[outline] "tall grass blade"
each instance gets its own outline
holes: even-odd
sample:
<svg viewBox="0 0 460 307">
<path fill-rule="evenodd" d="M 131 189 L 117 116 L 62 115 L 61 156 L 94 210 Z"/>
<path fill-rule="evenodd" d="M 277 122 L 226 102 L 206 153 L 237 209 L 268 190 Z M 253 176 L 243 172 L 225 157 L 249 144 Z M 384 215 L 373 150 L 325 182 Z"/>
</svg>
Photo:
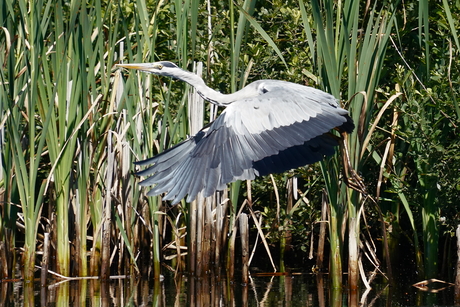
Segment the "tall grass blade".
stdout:
<svg viewBox="0 0 460 307">
<path fill-rule="evenodd" d="M 347 71 L 347 93 L 350 104 L 348 108 L 357 127 L 349 138 L 348 144 L 352 166 L 359 172 L 362 163 L 360 156 L 362 149 L 362 141 L 367 135 L 367 129 L 372 113 L 373 104 L 371 100 L 378 85 L 379 71 L 382 66 L 389 35 L 393 25 L 392 14 L 384 9 L 379 13 L 373 8 L 366 19 L 367 23 L 362 34 L 359 24 L 360 18 L 360 9 L 359 2 L 353 1 L 344 1 L 339 3 L 344 9 L 336 9 L 333 1 L 312 1 L 313 20 L 316 32 L 318 61 L 317 69 L 324 83 L 323 87 L 339 98 L 342 86 L 342 72 Z M 346 209 L 348 219 L 349 285 L 352 289 L 357 288 L 358 276 L 359 214 L 362 204 L 359 194 L 347 188 L 339 179 L 340 169 L 337 158 L 332 158 L 329 165 L 325 162 L 321 163 L 330 200 L 331 210 L 330 230 L 332 254 L 331 260 L 334 272 L 339 271 L 341 260 L 341 239 L 340 235 L 342 219 Z M 341 283 L 341 273 L 333 275 L 332 282 L 335 287 L 339 287 Z M 306 37 L 313 37 L 312 30 L 308 24 L 304 29 L 309 32 Z M 304 3 L 300 1 L 300 6 L 306 11 Z M 305 23 L 309 18 L 303 17 Z M 336 16 L 331 15 L 336 11 Z"/>
<path fill-rule="evenodd" d="M 236 4 L 235 5 L 241 13 L 238 25 L 237 30 L 235 45 L 235 51 L 234 56 L 236 62 L 239 58 L 239 51 L 241 48 L 242 41 L 244 37 L 244 30 L 246 25 L 244 21 L 247 20 L 256 31 L 264 38 L 267 43 L 276 53 L 285 66 L 287 67 L 287 64 L 281 52 L 275 43 L 268 34 L 254 18 L 252 14 L 254 7 L 256 1 L 249 1 L 249 4 L 247 4 L 248 0 L 247 0 L 242 8 Z"/>
<path fill-rule="evenodd" d="M 425 60 L 425 72 L 427 79 L 430 73 L 430 64 L 431 60 L 430 49 L 430 29 L 429 22 L 430 24 L 429 18 L 430 4 L 428 0 L 422 0 L 418 2 L 418 33 L 419 43 L 420 47 L 424 46 Z"/>
<path fill-rule="evenodd" d="M 460 45 L 459 38 L 456 27 L 455 26 L 455 21 L 456 21 L 453 17 L 447 0 L 443 0 L 442 2 L 444 11 L 445 14 L 450 28 L 451 33 L 457 48 L 457 53 L 459 49 L 460 51 Z M 457 119 L 460 119 L 460 107 L 454 91 L 452 89 L 452 85 L 451 83 L 451 88 L 453 100 L 455 107 Z M 451 64 L 449 64 L 449 81 L 450 79 L 450 68 Z M 450 58 L 450 62 L 454 56 L 453 56 L 451 53 Z"/>
<path fill-rule="evenodd" d="M 8 96 L 7 100 L 9 113 L 6 122 L 8 134 L 7 143 L 13 158 L 13 167 L 17 177 L 15 181 L 24 217 L 25 238 L 23 258 L 24 266 L 24 277 L 27 281 L 33 279 L 36 248 L 36 240 L 40 211 L 42 207 L 42 194 L 44 190 L 44 183 L 38 179 L 41 157 L 44 150 L 44 140 L 47 130 L 35 116 L 36 105 L 39 100 L 39 90 L 37 85 L 41 80 L 39 73 L 40 63 L 44 56 L 44 50 L 42 33 L 46 30 L 46 22 L 50 16 L 41 16 L 42 9 L 46 8 L 49 3 L 45 4 L 41 1 L 35 2 L 28 7 L 24 0 L 18 3 L 20 15 L 14 14 L 14 9 L 10 6 L 10 13 L 16 19 L 14 24 L 10 24 L 17 39 L 12 49 L 15 53 L 9 57 L 8 68 L 9 85 L 7 89 Z M 38 20 L 45 24 L 41 29 Z M 3 87 L 7 84 L 3 78 Z"/>
</svg>

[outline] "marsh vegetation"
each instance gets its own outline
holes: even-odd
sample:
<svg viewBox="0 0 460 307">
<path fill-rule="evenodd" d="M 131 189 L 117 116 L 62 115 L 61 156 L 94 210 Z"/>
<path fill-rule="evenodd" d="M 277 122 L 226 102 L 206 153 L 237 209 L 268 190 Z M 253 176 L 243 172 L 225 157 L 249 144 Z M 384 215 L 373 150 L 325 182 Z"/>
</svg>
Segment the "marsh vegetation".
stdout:
<svg viewBox="0 0 460 307">
<path fill-rule="evenodd" d="M 44 251 L 50 255 L 49 269 L 62 277 L 83 276 L 140 275 L 158 279 L 163 269 L 198 276 L 223 269 L 230 277 L 245 264 L 250 269 L 264 262 L 263 270 L 284 271 L 291 267 L 299 270 L 329 272 L 332 287 L 341 287 L 345 271 L 348 287 L 357 288 L 360 280 L 367 284 L 377 274 L 389 281 L 403 268 L 408 268 L 415 281 L 433 278 L 454 282 L 456 261 L 455 229 L 459 223 L 460 170 L 459 43 L 458 36 L 460 7 L 456 1 L 257 1 L 159 1 L 109 2 L 105 1 L 7 0 L 0 3 L 0 138 L 1 142 L 0 203 L 0 278 L 33 279 L 42 264 Z M 347 140 L 352 165 L 364 183 L 361 192 L 347 186 L 343 180 L 341 155 L 287 173 L 230 184 L 228 191 L 208 198 L 172 206 L 158 197 L 149 197 L 140 185 L 133 162 L 151 157 L 186 138 L 211 121 L 220 111 L 199 100 L 185 83 L 145 74 L 131 73 L 115 68 L 116 63 L 168 61 L 201 74 L 209 86 L 228 94 L 257 79 L 280 79 L 320 88 L 336 96 L 351 115 L 357 127 Z M 241 233 L 249 241 L 244 262 L 240 263 Z M 241 220 L 248 220 L 247 228 L 238 226 Z"/>
</svg>

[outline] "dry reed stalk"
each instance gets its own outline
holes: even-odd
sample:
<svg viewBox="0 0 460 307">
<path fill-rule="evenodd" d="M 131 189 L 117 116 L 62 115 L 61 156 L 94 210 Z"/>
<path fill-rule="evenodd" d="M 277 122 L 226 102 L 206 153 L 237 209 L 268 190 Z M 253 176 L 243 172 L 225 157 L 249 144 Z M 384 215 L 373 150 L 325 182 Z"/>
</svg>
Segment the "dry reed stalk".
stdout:
<svg viewBox="0 0 460 307">
<path fill-rule="evenodd" d="M 294 200 L 294 178 L 289 178 L 286 183 L 287 187 L 287 195 L 286 216 L 284 219 L 283 224 L 282 235 L 280 239 L 280 272 L 285 272 L 285 253 L 289 251 L 291 248 L 292 234 L 290 230 L 289 231 L 289 226 L 292 225 L 291 217 L 290 217 L 293 206 Z"/>
<path fill-rule="evenodd" d="M 242 253 L 241 251 L 242 263 L 242 281 L 244 285 L 247 285 L 249 281 L 249 227 L 248 218 L 247 214 L 243 213 L 241 213 L 239 217 L 239 226 L 241 241 Z"/>
<path fill-rule="evenodd" d="M 205 200 L 199 192 L 197 199 L 197 208 L 196 231 L 196 257 L 195 270 L 197 276 L 202 276 L 203 272 L 203 260 L 205 256 L 203 249 L 203 236 L 204 208 L 204 204 Z"/>
<path fill-rule="evenodd" d="M 326 239 L 327 219 L 327 195 L 325 190 L 323 190 L 322 197 L 322 208 L 321 213 L 320 230 L 318 242 L 317 254 L 317 258 L 316 265 L 320 272 L 323 267 L 324 253 L 324 247 Z"/>
<path fill-rule="evenodd" d="M 133 231 L 133 227 L 131 227 L 133 220 L 133 200 L 131 196 L 133 189 L 131 183 L 134 181 L 131 181 L 131 167 L 132 163 L 130 157 L 131 156 L 129 143 L 127 137 L 126 132 L 122 136 L 123 140 L 119 140 L 119 142 L 123 141 L 124 145 L 123 145 L 119 156 L 121 167 L 121 180 L 122 182 L 120 190 L 121 200 L 123 201 L 123 205 L 119 212 L 125 212 L 125 217 L 123 221 L 123 228 L 126 232 L 126 236 L 129 241 L 124 244 L 134 247 Z M 128 126 L 130 125 L 127 121 L 127 112 L 125 109 L 122 111 L 123 117 L 122 126 L 119 130 L 126 131 Z M 120 250 L 120 264 L 125 258 L 122 253 L 124 249 L 121 245 Z M 131 265 L 135 264 L 135 260 L 131 256 L 129 262 Z M 121 273 L 121 269 L 120 267 L 119 273 Z M 126 263 L 128 260 L 126 258 Z"/>
<path fill-rule="evenodd" d="M 460 225 L 458 225 L 456 230 L 457 248 L 457 261 L 456 268 L 455 287 L 455 301 L 456 305 L 460 303 Z"/>
<path fill-rule="evenodd" d="M 235 251 L 235 247 L 236 231 L 235 231 L 232 226 L 232 229 L 230 237 L 228 241 L 228 246 L 226 264 L 227 274 L 230 280 L 234 280 L 234 273 L 235 265 L 234 261 Z"/>
<path fill-rule="evenodd" d="M 213 219 L 212 208 L 215 203 L 215 197 L 211 196 L 211 197 L 206 198 L 204 211 L 205 215 L 203 230 L 203 252 L 205 257 L 203 259 L 203 268 L 204 272 L 209 272 L 210 266 L 211 261 L 214 261 L 213 257 L 215 253 L 214 254 L 215 249 L 212 248 L 213 243 L 211 229 L 213 223 Z"/>
<path fill-rule="evenodd" d="M 220 203 L 222 208 L 221 213 L 222 211 L 221 223 L 222 221 L 222 227 L 220 231 L 219 235 L 221 239 L 221 244 L 219 247 L 221 253 L 219 254 L 223 255 L 224 251 L 228 244 L 229 236 L 230 221 L 228 217 L 230 215 L 229 211 L 230 206 L 229 205 L 228 198 L 227 198 L 223 201 L 222 202 L 223 197 L 219 200 L 223 203 Z M 221 258 L 220 262 L 225 259 Z M 226 189 L 225 192 L 229 192 Z M 216 263 L 217 266 L 220 263 Z M 226 193 L 222 194 L 225 195 Z"/>
<path fill-rule="evenodd" d="M 188 251 L 189 263 L 189 272 L 193 275 L 201 276 L 203 272 L 203 262 L 205 257 L 203 247 L 204 238 L 203 237 L 203 227 L 204 219 L 205 201 L 204 197 L 199 193 L 195 201 L 189 204 L 190 212 L 190 219 L 188 227 L 189 239 L 189 247 Z M 196 134 L 203 126 L 204 110 L 204 101 L 194 88 L 191 88 L 188 94 L 188 110 L 189 130 L 192 135 Z M 201 62 L 195 62 L 193 66 L 193 70 L 197 75 L 202 76 L 202 68 L 203 66 Z"/>
<path fill-rule="evenodd" d="M 349 250 L 348 259 L 348 276 L 349 286 L 351 291 L 355 291 L 358 289 L 359 273 L 359 267 L 355 266 L 354 263 L 358 263 L 359 255 L 359 244 L 358 246 L 359 238 L 359 232 L 357 231 L 357 227 L 359 216 L 357 217 L 350 217 L 348 220 L 348 227 L 349 225 L 348 234 L 348 239 L 349 243 L 348 246 Z"/>
<path fill-rule="evenodd" d="M 285 232 L 283 237 L 285 240 L 285 248 L 284 252 L 291 250 L 292 234 L 290 230 L 290 226 L 292 225 L 292 221 L 291 214 L 295 201 L 297 192 L 296 185 L 297 178 L 293 177 L 289 178 L 287 183 L 288 189 L 288 196 L 286 209 L 287 217 L 284 222 L 284 232 Z"/>
<path fill-rule="evenodd" d="M 41 286 L 44 287 L 46 286 L 46 281 L 48 272 L 49 256 L 49 234 L 47 231 L 44 235 L 43 254 L 42 262 L 41 275 Z"/>
<path fill-rule="evenodd" d="M 112 133 L 109 131 L 108 136 L 107 146 L 108 156 L 106 174 L 106 192 L 104 204 L 102 238 L 102 255 L 101 272 L 101 276 L 102 280 L 107 280 L 110 276 L 110 244 L 111 222 L 111 215 L 112 201 L 111 194 L 113 178 L 113 172 L 115 165 L 115 150 L 112 149 Z"/>
<path fill-rule="evenodd" d="M 293 293 L 293 278 L 289 275 L 283 275 L 285 276 L 280 276 L 280 278 L 284 284 L 284 291 L 285 297 L 284 295 L 284 300 L 286 303 L 286 305 L 288 305 L 292 304 L 292 299 L 297 293 L 294 296 Z"/>
<path fill-rule="evenodd" d="M 1 242 L 0 240 L 0 279 L 4 279 L 8 277 L 8 267 L 6 245 L 7 245 L 6 242 L 2 240 Z"/>
<path fill-rule="evenodd" d="M 242 287 L 242 295 L 241 293 L 242 301 L 242 306 L 249 306 L 248 301 L 248 297 L 249 287 L 245 286 L 247 287 Z"/>
<path fill-rule="evenodd" d="M 215 250 L 214 261 L 214 270 L 217 271 L 220 266 L 221 253 L 221 249 L 224 244 L 222 244 L 223 240 L 222 234 L 224 229 L 224 225 L 223 221 L 224 217 L 223 204 L 217 201 L 215 212 L 215 218 L 212 224 L 212 234 L 213 238 L 214 246 L 213 250 Z"/>
<path fill-rule="evenodd" d="M 197 255 L 196 250 L 197 250 L 196 243 L 197 238 L 196 237 L 197 215 L 197 199 L 189 204 L 189 218 L 187 227 L 188 239 L 188 248 L 187 252 L 188 260 L 188 270 L 191 276 L 195 275 L 196 271 L 196 259 Z"/>
</svg>

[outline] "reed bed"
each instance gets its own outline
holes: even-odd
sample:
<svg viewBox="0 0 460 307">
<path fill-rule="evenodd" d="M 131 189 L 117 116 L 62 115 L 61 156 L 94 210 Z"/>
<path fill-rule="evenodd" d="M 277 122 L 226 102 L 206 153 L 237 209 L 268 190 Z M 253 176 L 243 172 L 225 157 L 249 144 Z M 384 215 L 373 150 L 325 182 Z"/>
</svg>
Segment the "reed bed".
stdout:
<svg viewBox="0 0 460 307">
<path fill-rule="evenodd" d="M 349 156 L 344 164 L 349 163 L 352 169 L 360 173 L 363 166 L 362 160 L 364 153 L 369 154 L 364 141 L 369 133 L 368 127 L 373 114 L 375 105 L 372 101 L 378 86 L 389 38 L 395 22 L 394 8 L 384 5 L 379 12 L 375 3 L 368 11 L 369 17 L 361 24 L 359 16 L 362 9 L 359 2 L 345 1 L 340 3 L 336 14 L 332 14 L 335 4 L 331 2 L 318 3 L 313 1 L 313 9 L 314 22 L 317 38 L 316 54 L 323 56 L 316 63 L 317 69 L 325 88 L 329 89 L 336 97 L 343 100 L 346 107 L 351 113 L 356 127 L 352 134 L 345 140 Z M 331 205 L 331 217 L 329 229 L 332 242 L 338 246 L 333 248 L 336 252 L 335 260 L 331 263 L 332 267 L 334 288 L 342 285 L 342 256 L 340 252 L 344 240 L 341 223 L 346 223 L 348 230 L 348 260 L 349 286 L 353 289 L 357 289 L 359 277 L 358 261 L 360 236 L 360 225 L 362 209 L 367 197 L 366 187 L 359 182 L 362 178 L 353 178 L 351 172 L 348 176 L 353 183 L 358 185 L 358 189 L 352 189 L 345 181 L 340 179 L 340 163 L 336 156 L 321 164 Z M 306 31 L 310 31 L 308 36 L 313 40 L 313 34 L 304 13 Z M 345 66 L 348 73 L 343 81 L 346 85 L 341 85 Z M 341 95 L 341 88 L 346 88 L 345 97 Z M 348 17 L 351 22 L 333 22 L 339 20 L 345 21 Z M 314 48 L 314 41 L 309 44 Z M 342 152 L 342 156 L 346 156 L 346 152 Z"/>
<path fill-rule="evenodd" d="M 441 213 L 454 211 L 455 187 L 459 184 L 452 170 L 459 166 L 455 152 L 459 147 L 458 130 L 460 114 L 455 86 L 458 82 L 458 10 L 450 8 L 446 0 L 436 6 L 444 19 L 437 22 L 447 31 L 435 35 L 429 31 L 428 4 L 422 0 L 417 15 L 409 4 L 383 2 L 364 7 L 357 1 L 291 2 L 287 7 L 277 0 L 271 5 L 257 2 L 139 1 L 121 4 L 99 1 L 6 1 L 0 4 L 0 83 L 1 149 L 0 278 L 16 277 L 16 264 L 20 264 L 22 278 L 32 280 L 43 259 L 43 238 L 50 238 L 50 255 L 57 261 L 48 263 L 49 269 L 62 278 L 76 276 L 143 275 L 159 279 L 163 266 L 178 273 L 185 271 L 198 276 L 224 268 L 230 277 L 234 276 L 236 255 L 242 245 L 245 278 L 255 250 L 265 253 L 274 269 L 284 271 L 284 260 L 294 247 L 297 233 L 309 238 L 309 257 L 318 256 L 317 267 L 324 268 L 324 254 L 328 252 L 333 287 L 342 286 L 342 272 L 348 271 L 349 285 L 356 289 L 364 253 L 371 264 L 390 276 L 395 240 L 390 229 L 408 229 L 417 262 L 424 270 L 424 277 L 436 276 L 439 242 L 442 237 Z M 145 74 L 120 71 L 114 64 L 124 62 L 153 62 L 160 59 L 173 61 L 185 69 L 194 69 L 210 86 L 226 92 L 236 91 L 254 79 L 273 78 L 314 85 L 334 94 L 351 113 L 357 128 L 346 140 L 349 162 L 343 152 L 315 166 L 247 183 L 235 182 L 225 191 L 208 198 L 172 207 L 160 197 L 146 197 L 146 190 L 139 187 L 134 162 L 153 156 L 194 133 L 217 116 L 218 110 L 203 101 L 186 84 Z M 418 22 L 417 58 L 410 58 L 404 38 L 414 33 L 406 29 Z M 343 163 L 349 163 L 356 189 L 351 189 L 343 178 Z M 409 20 L 401 20 L 400 9 L 407 10 Z M 430 188 L 435 184 L 443 191 L 442 195 Z M 421 63 L 425 64 L 420 71 L 412 68 Z M 447 222 L 454 226 L 458 218 L 454 217 Z M 430 49 L 432 39 L 440 47 Z M 280 262 L 275 264 L 273 252 L 279 256 Z M 370 232 L 369 222 L 379 230 Z M 314 248 L 314 240 L 319 240 L 319 249 Z M 448 79 L 435 78 L 447 73 Z"/>
</svg>

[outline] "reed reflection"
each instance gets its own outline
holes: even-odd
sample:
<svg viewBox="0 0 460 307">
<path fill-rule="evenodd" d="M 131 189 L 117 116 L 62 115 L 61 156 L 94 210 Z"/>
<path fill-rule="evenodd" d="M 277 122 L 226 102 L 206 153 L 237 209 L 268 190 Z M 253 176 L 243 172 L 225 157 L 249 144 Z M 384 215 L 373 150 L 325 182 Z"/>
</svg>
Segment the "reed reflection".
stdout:
<svg viewBox="0 0 460 307">
<path fill-rule="evenodd" d="M 86 306 L 91 307 L 120 306 L 190 306 L 194 307 L 207 306 L 298 306 L 340 307 L 344 305 L 351 306 L 392 306 L 392 302 L 404 303 L 404 305 L 417 306 L 431 304 L 453 305 L 454 299 L 454 287 L 436 292 L 422 291 L 411 285 L 392 287 L 383 282 L 374 282 L 373 287 L 351 292 L 344 285 L 342 289 L 331 287 L 328 274 L 297 274 L 275 273 L 256 274 L 252 273 L 247 284 L 242 283 L 242 277 L 237 275 L 233 280 L 217 274 L 207 274 L 200 278 L 184 275 L 180 276 L 166 275 L 164 282 L 131 277 L 106 281 L 94 280 L 48 280 L 49 286 L 41 287 L 40 283 L 14 282 L 0 282 L 0 306 Z"/>
</svg>

